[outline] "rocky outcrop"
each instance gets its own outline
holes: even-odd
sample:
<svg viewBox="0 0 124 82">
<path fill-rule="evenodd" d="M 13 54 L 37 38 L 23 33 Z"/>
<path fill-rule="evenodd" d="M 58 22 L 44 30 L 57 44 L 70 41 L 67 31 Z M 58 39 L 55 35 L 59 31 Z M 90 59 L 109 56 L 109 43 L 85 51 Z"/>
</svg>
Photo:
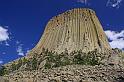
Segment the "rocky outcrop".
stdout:
<svg viewBox="0 0 124 82">
<path fill-rule="evenodd" d="M 42 52 L 42 48 L 48 49 L 52 51 L 55 51 L 59 53 L 63 52 L 66 48 L 69 52 L 80 50 L 87 52 L 91 51 L 95 49 L 97 49 L 101 52 L 106 52 L 106 49 L 107 50 L 111 50 L 111 49 L 105 34 L 99 21 L 94 11 L 90 9 L 81 8 L 77 8 L 75 9 L 69 10 L 64 13 L 61 14 L 52 18 L 48 23 L 46 26 L 45 30 L 40 40 L 36 46 L 29 54 L 30 56 L 32 52 L 33 53 L 37 53 L 40 54 Z M 110 51 L 107 51 L 108 52 Z"/>
<path fill-rule="evenodd" d="M 9 75 L 9 79 L 6 75 L 5 79 L 8 79 L 11 80 L 7 82 L 123 82 L 124 80 L 124 72 L 123 74 L 124 70 L 124 69 L 121 69 L 121 67 L 111 66 L 106 66 L 102 65 L 96 66 L 90 66 L 74 65 L 70 65 L 66 66 L 63 66 L 58 68 L 48 69 L 42 69 L 35 71 L 19 71 L 18 73 L 18 71 L 14 73 L 12 73 Z"/>
</svg>

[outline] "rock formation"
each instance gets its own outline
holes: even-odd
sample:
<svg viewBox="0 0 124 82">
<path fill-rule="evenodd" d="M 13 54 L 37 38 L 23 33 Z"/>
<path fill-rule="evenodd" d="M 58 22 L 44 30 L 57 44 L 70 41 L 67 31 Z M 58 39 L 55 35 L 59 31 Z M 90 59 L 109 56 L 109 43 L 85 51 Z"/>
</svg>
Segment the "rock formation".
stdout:
<svg viewBox="0 0 124 82">
<path fill-rule="evenodd" d="M 21 58 L 4 65 L 0 73 L 2 73 L 3 77 L 0 77 L 0 82 L 124 82 L 124 52 L 118 49 L 112 49 L 109 44 L 107 38 L 99 21 L 94 11 L 90 9 L 84 8 L 74 8 L 76 9 L 69 10 L 64 13 L 61 14 L 52 18 L 48 23 L 40 40 L 36 46 L 28 53 L 26 57 Z"/>
<path fill-rule="evenodd" d="M 69 53 L 70 52 L 74 51 L 81 50 L 84 52 L 88 52 L 93 50 L 96 49 L 97 49 L 102 52 L 106 52 L 106 50 L 110 50 L 111 49 L 105 34 L 101 25 L 94 11 L 90 9 L 80 8 L 78 8 L 74 9 L 66 11 L 66 12 L 54 17 L 50 20 L 46 26 L 45 30 L 40 40 L 36 46 L 32 51 L 33 52 L 40 54 L 42 52 L 42 48 L 43 48 L 47 49 L 51 51 L 55 51 L 59 53 L 63 52 L 66 48 L 67 49 Z"/>
</svg>

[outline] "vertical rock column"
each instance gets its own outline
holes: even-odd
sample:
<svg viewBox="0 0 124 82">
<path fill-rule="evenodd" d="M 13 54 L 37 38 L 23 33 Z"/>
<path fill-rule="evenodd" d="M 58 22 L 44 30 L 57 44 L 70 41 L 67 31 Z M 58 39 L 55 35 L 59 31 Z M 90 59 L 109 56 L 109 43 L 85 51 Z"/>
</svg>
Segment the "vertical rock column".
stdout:
<svg viewBox="0 0 124 82">
<path fill-rule="evenodd" d="M 36 46 L 32 49 L 30 53 L 35 53 L 33 52 L 40 54 L 42 52 L 42 48 L 43 48 L 60 53 L 64 51 L 66 49 L 70 52 L 78 50 L 82 50 L 84 52 L 88 52 L 93 50 L 96 49 L 102 52 L 105 52 L 107 50 L 111 50 L 111 48 L 109 44 L 105 34 L 101 25 L 94 11 L 90 9 L 84 8 L 74 8 L 76 9 L 69 10 L 64 13 L 60 14 L 59 15 L 52 18 L 48 23 L 40 40 Z"/>
</svg>

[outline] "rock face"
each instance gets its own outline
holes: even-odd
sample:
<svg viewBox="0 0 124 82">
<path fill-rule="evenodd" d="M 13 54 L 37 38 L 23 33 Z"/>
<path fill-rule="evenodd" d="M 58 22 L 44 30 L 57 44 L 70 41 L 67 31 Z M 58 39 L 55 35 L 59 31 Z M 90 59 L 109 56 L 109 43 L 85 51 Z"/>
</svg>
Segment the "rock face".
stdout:
<svg viewBox="0 0 124 82">
<path fill-rule="evenodd" d="M 51 51 L 55 51 L 59 53 L 63 52 L 66 48 L 69 52 L 80 50 L 87 52 L 91 51 L 95 49 L 97 49 L 101 52 L 106 52 L 106 50 L 110 50 L 111 49 L 105 34 L 99 21 L 94 11 L 90 9 L 81 8 L 77 8 L 75 9 L 69 10 L 64 13 L 61 14 L 52 18 L 48 23 L 46 26 L 45 30 L 40 40 L 36 46 L 31 52 L 34 52 L 40 54 L 42 52 L 42 48 L 49 49 Z"/>
</svg>

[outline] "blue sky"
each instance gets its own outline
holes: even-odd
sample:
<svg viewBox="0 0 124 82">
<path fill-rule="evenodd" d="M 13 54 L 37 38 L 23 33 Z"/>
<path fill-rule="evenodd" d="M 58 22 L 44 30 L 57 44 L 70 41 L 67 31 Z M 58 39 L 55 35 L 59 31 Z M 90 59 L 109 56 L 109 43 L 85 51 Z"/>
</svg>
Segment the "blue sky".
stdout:
<svg viewBox="0 0 124 82">
<path fill-rule="evenodd" d="M 3 64 L 13 60 L 20 57 L 24 56 L 28 51 L 34 47 L 40 38 L 44 30 L 45 26 L 51 17 L 52 17 L 59 14 L 60 13 L 62 13 L 67 10 L 74 8 L 90 8 L 96 11 L 96 13 L 108 37 L 110 41 L 110 45 L 115 48 L 116 47 L 121 48 L 119 49 L 124 49 L 124 0 L 0 0 L 0 64 L 3 63 Z"/>
</svg>

